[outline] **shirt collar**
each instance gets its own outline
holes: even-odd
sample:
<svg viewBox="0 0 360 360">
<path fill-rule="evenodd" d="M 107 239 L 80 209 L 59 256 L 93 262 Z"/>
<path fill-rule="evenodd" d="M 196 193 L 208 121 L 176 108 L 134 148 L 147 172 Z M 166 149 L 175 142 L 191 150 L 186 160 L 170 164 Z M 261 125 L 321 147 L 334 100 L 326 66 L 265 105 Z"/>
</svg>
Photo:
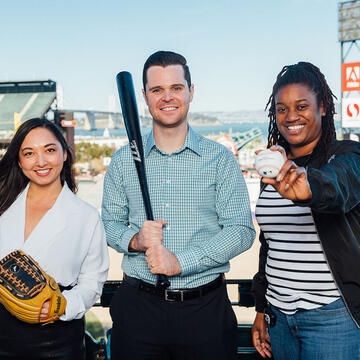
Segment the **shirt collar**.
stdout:
<svg viewBox="0 0 360 360">
<path fill-rule="evenodd" d="M 188 125 L 188 133 L 185 139 L 183 146 L 177 151 L 174 153 L 179 153 L 183 151 L 183 150 L 187 148 L 193 151 L 200 156 L 201 156 L 200 142 L 200 136 L 194 131 L 190 125 Z M 147 137 L 146 142 L 145 151 L 145 155 L 147 158 L 150 152 L 156 145 L 155 140 L 153 134 L 153 130 L 151 130 Z"/>
<path fill-rule="evenodd" d="M 147 158 L 149 154 L 152 149 L 152 148 L 156 146 L 153 134 L 153 130 L 152 129 L 148 135 L 147 134 L 146 143 L 145 151 L 145 155 Z"/>
</svg>

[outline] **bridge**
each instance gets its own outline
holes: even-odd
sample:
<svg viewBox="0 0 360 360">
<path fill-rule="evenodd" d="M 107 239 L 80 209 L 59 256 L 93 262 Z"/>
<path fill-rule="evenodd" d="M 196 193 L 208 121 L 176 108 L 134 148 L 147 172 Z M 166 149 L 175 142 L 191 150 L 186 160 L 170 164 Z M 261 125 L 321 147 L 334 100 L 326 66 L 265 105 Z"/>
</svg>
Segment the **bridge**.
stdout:
<svg viewBox="0 0 360 360">
<path fill-rule="evenodd" d="M 118 112 L 105 111 L 89 110 L 75 109 L 70 110 L 62 109 L 59 112 L 76 114 L 81 115 L 84 117 L 78 116 L 83 120 L 77 121 L 77 126 L 85 130 L 94 130 L 98 128 L 107 128 L 111 129 L 121 127 L 123 127 L 123 118 L 122 113 Z M 101 123 L 101 126 L 98 124 Z"/>
<path fill-rule="evenodd" d="M 124 127 L 122 113 L 113 111 L 103 111 L 83 109 L 59 109 L 57 97 L 57 85 L 55 81 L 48 79 L 46 80 L 18 81 L 0 82 L 0 131 L 6 131 L 6 138 L 11 138 L 11 133 L 24 121 L 34 117 L 47 118 L 57 120 L 61 118 L 68 120 L 72 120 L 76 118 L 76 128 L 87 130 L 95 130 L 101 128 L 106 128 L 111 129 Z M 257 127 L 249 131 L 230 135 L 238 151 L 255 139 L 262 136 L 261 132 Z M 140 116 L 140 119 L 143 124 L 150 125 L 152 119 L 148 116 Z M 6 148 L 6 140 L 5 138 L 3 142 Z"/>
</svg>

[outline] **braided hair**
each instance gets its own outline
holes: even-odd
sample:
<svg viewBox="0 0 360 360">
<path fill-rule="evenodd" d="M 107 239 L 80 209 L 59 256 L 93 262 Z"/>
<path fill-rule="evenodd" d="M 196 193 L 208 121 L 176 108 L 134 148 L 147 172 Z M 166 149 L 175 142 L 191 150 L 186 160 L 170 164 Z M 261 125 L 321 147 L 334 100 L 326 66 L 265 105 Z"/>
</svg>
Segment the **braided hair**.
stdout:
<svg viewBox="0 0 360 360">
<path fill-rule="evenodd" d="M 334 118 L 335 110 L 333 97 L 337 98 L 332 92 L 329 87 L 324 76 L 321 72 L 319 68 L 308 62 L 298 62 L 297 64 L 284 66 L 278 75 L 267 104 L 265 110 L 269 107 L 269 112 L 268 143 L 267 147 L 274 145 L 281 145 L 288 153 L 290 149 L 289 145 L 278 129 L 276 121 L 276 114 L 275 97 L 279 90 L 284 87 L 291 84 L 305 84 L 316 96 L 318 107 L 322 104 L 325 114 L 321 119 L 321 136 L 308 161 L 315 157 L 319 157 L 320 161 L 324 161 L 328 150 L 332 141 L 336 138 L 336 134 L 334 122 Z"/>
</svg>

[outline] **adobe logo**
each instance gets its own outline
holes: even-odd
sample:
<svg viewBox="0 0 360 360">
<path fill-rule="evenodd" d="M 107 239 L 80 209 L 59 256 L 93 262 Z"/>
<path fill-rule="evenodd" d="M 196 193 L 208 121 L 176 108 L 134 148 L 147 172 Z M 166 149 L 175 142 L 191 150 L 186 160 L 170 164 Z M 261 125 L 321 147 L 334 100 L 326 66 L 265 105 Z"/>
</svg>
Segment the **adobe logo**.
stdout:
<svg viewBox="0 0 360 360">
<path fill-rule="evenodd" d="M 342 64 L 342 90 L 343 92 L 350 91 L 360 91 L 360 63 L 344 63 L 346 64 Z"/>
</svg>

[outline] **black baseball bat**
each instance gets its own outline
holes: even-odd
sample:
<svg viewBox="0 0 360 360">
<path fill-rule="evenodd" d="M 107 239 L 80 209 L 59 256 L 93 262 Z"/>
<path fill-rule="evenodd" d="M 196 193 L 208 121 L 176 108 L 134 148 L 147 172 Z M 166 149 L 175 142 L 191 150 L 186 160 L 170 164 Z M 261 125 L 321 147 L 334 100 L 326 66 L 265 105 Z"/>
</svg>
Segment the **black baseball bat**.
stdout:
<svg viewBox="0 0 360 360">
<path fill-rule="evenodd" d="M 150 199 L 147 182 L 144 163 L 144 154 L 140 129 L 138 112 L 137 107 L 133 83 L 131 73 L 124 71 L 117 74 L 116 79 L 123 117 L 128 137 L 133 158 L 136 168 L 141 190 L 146 214 L 147 220 L 154 220 Z M 166 275 L 159 274 L 156 286 L 166 288 L 170 286 L 170 283 Z"/>
</svg>

